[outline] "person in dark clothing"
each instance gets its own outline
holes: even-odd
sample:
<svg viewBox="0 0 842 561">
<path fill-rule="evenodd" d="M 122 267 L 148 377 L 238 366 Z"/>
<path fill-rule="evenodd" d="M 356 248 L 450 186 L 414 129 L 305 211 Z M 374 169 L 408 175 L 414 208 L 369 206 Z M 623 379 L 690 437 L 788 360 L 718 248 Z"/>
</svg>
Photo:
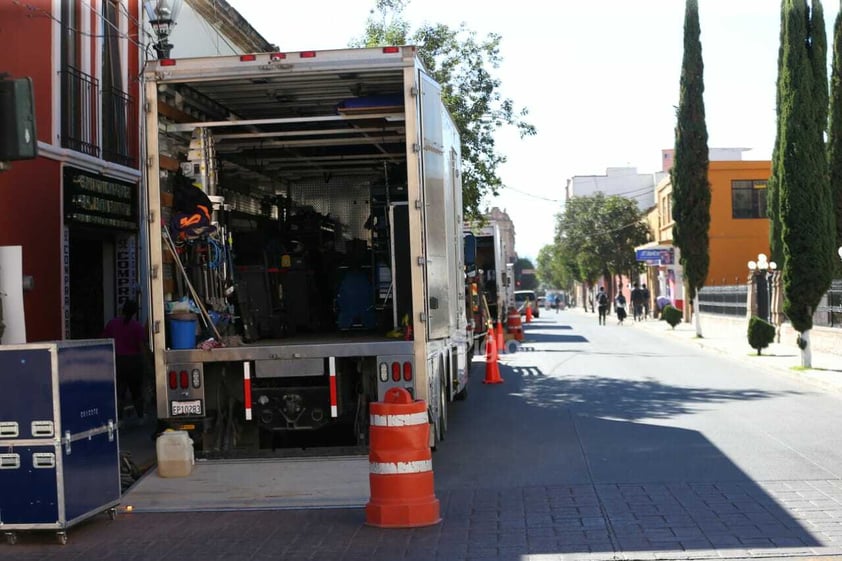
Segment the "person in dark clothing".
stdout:
<svg viewBox="0 0 842 561">
<path fill-rule="evenodd" d="M 118 406 L 118 418 L 122 417 L 124 408 L 128 405 L 126 398 L 126 390 L 130 393 L 137 418 L 142 421 L 144 416 L 143 375 L 144 354 L 147 347 L 147 336 L 145 328 L 134 316 L 138 311 L 138 304 L 132 300 L 127 300 L 123 306 L 121 316 L 116 317 L 108 322 L 103 332 L 103 338 L 112 338 L 114 342 L 116 366 L 116 379 Z"/>
<path fill-rule="evenodd" d="M 599 287 L 599 289 L 595 299 L 598 307 L 598 319 L 600 325 L 605 325 L 609 302 L 608 296 L 605 292 L 604 287 Z"/>
<path fill-rule="evenodd" d="M 631 291 L 631 302 L 633 310 L 633 316 L 635 321 L 641 320 L 643 316 L 643 306 L 644 298 L 642 289 L 639 286 L 638 282 L 635 282 Z"/>
<path fill-rule="evenodd" d="M 644 283 L 641 290 L 643 294 L 643 311 L 644 319 L 648 319 L 649 315 L 649 311 L 651 294 L 645 283 Z"/>
</svg>

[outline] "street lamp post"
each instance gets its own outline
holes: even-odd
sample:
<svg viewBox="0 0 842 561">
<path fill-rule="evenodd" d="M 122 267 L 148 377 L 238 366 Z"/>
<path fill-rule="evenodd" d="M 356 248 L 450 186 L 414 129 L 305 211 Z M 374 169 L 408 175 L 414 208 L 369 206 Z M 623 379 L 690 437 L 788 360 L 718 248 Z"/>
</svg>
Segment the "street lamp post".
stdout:
<svg viewBox="0 0 842 561">
<path fill-rule="evenodd" d="M 757 297 L 757 316 L 769 322 L 771 314 L 771 284 L 777 265 L 774 261 L 768 262 L 766 254 L 760 253 L 757 257 L 757 261 L 749 261 L 747 265 L 752 275 Z"/>
<path fill-rule="evenodd" d="M 159 59 L 165 59 L 170 57 L 170 52 L 174 45 L 168 42 L 168 38 L 175 24 L 182 5 L 182 0 L 144 0 L 144 6 L 149 22 L 156 34 L 158 41 L 153 46 Z"/>
</svg>

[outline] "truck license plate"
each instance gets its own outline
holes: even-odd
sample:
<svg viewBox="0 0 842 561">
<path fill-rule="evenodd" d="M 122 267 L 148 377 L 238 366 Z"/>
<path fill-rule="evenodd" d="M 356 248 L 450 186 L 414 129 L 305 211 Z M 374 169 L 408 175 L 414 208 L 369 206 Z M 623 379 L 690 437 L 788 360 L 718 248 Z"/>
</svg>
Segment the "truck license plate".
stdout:
<svg viewBox="0 0 842 561">
<path fill-rule="evenodd" d="M 202 401 L 198 399 L 197 400 L 183 401 L 171 401 L 171 416 L 196 415 L 202 415 Z"/>
</svg>

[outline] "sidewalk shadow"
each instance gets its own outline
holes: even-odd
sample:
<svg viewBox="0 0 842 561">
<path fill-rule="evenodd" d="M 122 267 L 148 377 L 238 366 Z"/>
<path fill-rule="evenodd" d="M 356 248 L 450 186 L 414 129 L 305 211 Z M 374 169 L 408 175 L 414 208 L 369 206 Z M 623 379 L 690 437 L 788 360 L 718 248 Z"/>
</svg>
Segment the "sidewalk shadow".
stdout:
<svg viewBox="0 0 842 561">
<path fill-rule="evenodd" d="M 691 414 L 704 404 L 772 399 L 785 393 L 745 389 L 690 388 L 665 384 L 654 380 L 627 380 L 602 376 L 563 378 L 548 376 L 540 368 L 499 365 L 504 384 L 485 387 L 476 375 L 472 376 L 471 398 L 451 413 L 452 432 L 434 456 L 437 488 L 444 515 L 441 532 L 456 530 L 458 525 L 489 508 L 496 519 L 526 520 L 523 535 L 531 535 L 531 521 L 549 529 L 541 548 L 525 545 L 512 553 L 539 555 L 654 552 L 686 552 L 716 549 L 751 549 L 764 555 L 832 544 L 833 538 L 805 527 L 805 516 L 795 517 L 778 503 L 774 494 L 786 492 L 785 481 L 759 485 L 699 431 L 638 422 L 644 418 L 664 419 Z"/>
</svg>

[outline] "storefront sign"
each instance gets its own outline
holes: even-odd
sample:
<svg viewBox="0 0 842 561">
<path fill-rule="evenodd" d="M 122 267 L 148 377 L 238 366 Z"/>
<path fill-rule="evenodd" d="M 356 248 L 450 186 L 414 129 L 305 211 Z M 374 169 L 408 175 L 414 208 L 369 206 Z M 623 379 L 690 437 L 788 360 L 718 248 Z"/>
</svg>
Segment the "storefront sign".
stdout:
<svg viewBox="0 0 842 561">
<path fill-rule="evenodd" d="M 674 248 L 666 246 L 654 247 L 656 248 L 638 249 L 636 251 L 636 260 L 639 262 L 644 262 L 650 265 L 674 265 Z"/>
<path fill-rule="evenodd" d="M 135 185 L 102 176 L 89 173 L 69 167 L 64 168 L 64 209 L 66 222 L 118 229 L 129 230 L 137 230 L 137 206 L 135 192 Z"/>
</svg>

